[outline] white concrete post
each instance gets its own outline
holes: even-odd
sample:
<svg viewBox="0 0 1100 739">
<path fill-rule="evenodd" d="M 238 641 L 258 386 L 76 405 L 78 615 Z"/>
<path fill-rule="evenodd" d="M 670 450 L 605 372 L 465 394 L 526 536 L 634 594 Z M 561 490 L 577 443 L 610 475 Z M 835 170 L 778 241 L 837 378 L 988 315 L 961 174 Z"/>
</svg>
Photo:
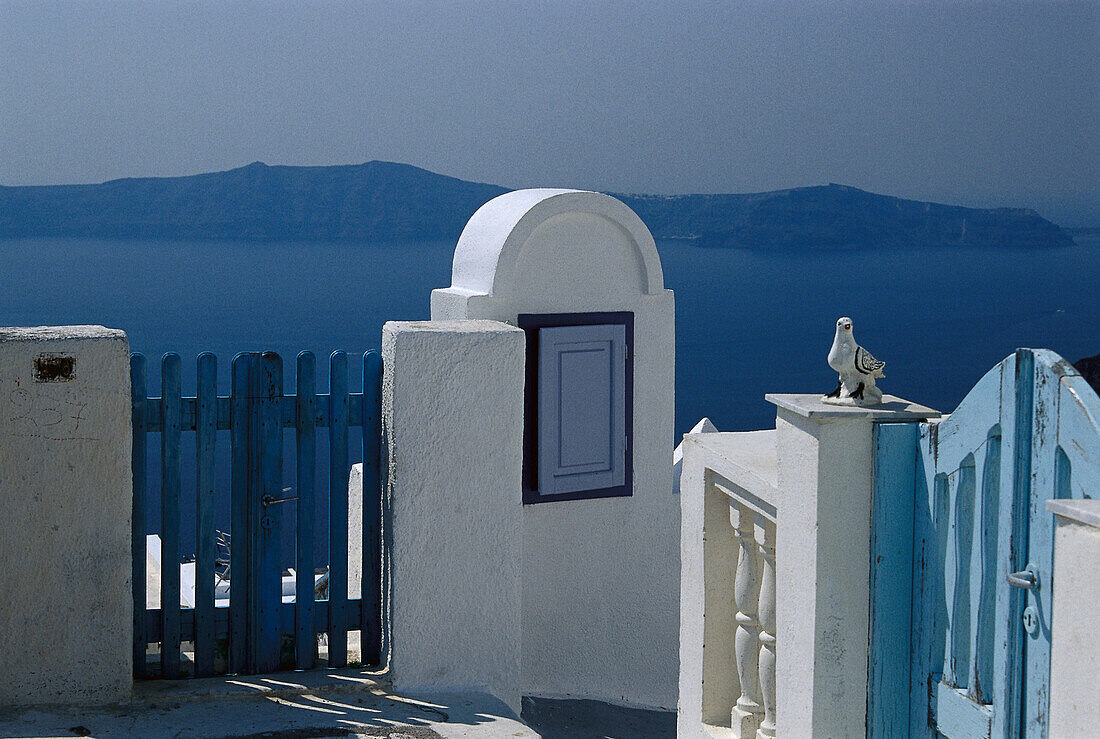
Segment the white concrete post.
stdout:
<svg viewBox="0 0 1100 739">
<path fill-rule="evenodd" d="M 519 713 L 520 703 L 522 522 L 521 485 L 525 343 L 523 330 L 493 320 L 386 323 L 382 331 L 384 444 L 388 458 L 384 513 L 385 554 L 389 585 L 390 661 L 394 689 L 427 692 L 479 690 L 495 695 Z"/>
<path fill-rule="evenodd" d="M 127 337 L 123 332 L 96 326 L 0 328 L 0 675 L 0 705 L 55 703 L 86 704 L 115 702 L 128 698 L 132 688 L 131 508 L 132 503 L 130 387 Z"/>
<path fill-rule="evenodd" d="M 820 395 L 767 395 L 768 400 L 778 406 L 777 425 L 778 490 L 776 555 L 777 661 L 777 736 L 865 737 L 869 646 L 870 546 L 873 475 L 873 422 L 878 421 L 911 421 L 940 415 L 935 411 L 886 395 L 882 406 L 861 408 L 822 404 Z"/>
<path fill-rule="evenodd" d="M 1054 562 L 1056 586 L 1053 590 L 1049 722 L 1049 736 L 1054 737 L 1093 736 L 1100 724 L 1100 666 L 1098 643 L 1100 631 L 1100 579 L 1095 575 L 1100 569 L 1100 500 L 1063 500 L 1048 500 L 1046 508 L 1056 515 Z"/>
</svg>

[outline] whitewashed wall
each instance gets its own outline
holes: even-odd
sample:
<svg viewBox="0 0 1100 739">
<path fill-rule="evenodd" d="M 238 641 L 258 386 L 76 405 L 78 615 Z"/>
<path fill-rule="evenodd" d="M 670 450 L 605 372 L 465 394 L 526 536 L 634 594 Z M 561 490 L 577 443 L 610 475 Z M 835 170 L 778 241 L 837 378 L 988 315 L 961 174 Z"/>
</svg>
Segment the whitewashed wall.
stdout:
<svg viewBox="0 0 1100 739">
<path fill-rule="evenodd" d="M 565 190 L 525 190 L 505 194 L 484 205 L 471 219 L 456 246 L 451 287 L 432 291 L 432 319 L 491 319 L 515 324 L 520 313 L 633 312 L 634 318 L 633 496 L 522 506 L 522 693 L 531 695 L 584 697 L 668 709 L 676 706 L 679 573 L 679 502 L 673 491 L 674 341 L 674 304 L 672 291 L 664 289 L 662 267 L 651 235 L 639 218 L 621 202 L 602 194 Z"/>
<path fill-rule="evenodd" d="M 406 691 L 485 691 L 519 711 L 521 526 L 520 516 L 524 342 L 522 330 L 494 321 L 455 322 L 388 322 L 383 328 L 383 419 L 388 470 L 384 501 L 384 526 L 390 631 L 390 666 L 395 689 Z"/>
<path fill-rule="evenodd" d="M 1100 622 L 1100 517 L 1100 500 L 1050 500 L 1046 507 L 1058 516 L 1055 536 L 1054 571 L 1057 582 L 1053 592 L 1051 643 L 1050 709 L 1049 733 L 1051 737 L 1075 737 L 1094 736 L 1100 728 Z"/>
<path fill-rule="evenodd" d="M 128 699 L 132 686 L 131 507 L 132 500 L 130 395 L 128 345 L 124 332 L 96 326 L 0 328 L 0 676 L 0 705 L 52 703 L 93 704 Z M 36 372 L 36 362 L 52 359 L 71 368 L 69 375 Z"/>
</svg>

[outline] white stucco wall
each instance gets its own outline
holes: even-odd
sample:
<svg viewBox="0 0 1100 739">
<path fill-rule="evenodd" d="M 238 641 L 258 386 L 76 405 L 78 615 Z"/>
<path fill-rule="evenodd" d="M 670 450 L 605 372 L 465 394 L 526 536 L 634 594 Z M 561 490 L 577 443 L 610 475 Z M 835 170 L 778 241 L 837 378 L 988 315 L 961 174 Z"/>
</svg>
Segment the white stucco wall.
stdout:
<svg viewBox="0 0 1100 739">
<path fill-rule="evenodd" d="M 471 219 L 456 246 L 451 287 L 432 292 L 432 320 L 491 319 L 513 324 L 522 313 L 633 312 L 634 321 L 633 497 L 554 502 L 522 506 L 522 622 L 523 632 L 522 693 L 531 695 L 584 697 L 668 709 L 676 706 L 679 574 L 679 502 L 673 491 L 674 343 L 674 304 L 672 291 L 664 289 L 660 261 L 651 235 L 639 218 L 621 202 L 602 194 L 563 190 L 526 190 L 505 194 L 484 205 Z"/>
<path fill-rule="evenodd" d="M 0 328 L 0 644 L 0 705 L 55 703 L 92 704 L 128 699 L 132 684 L 131 507 L 132 500 L 130 395 L 128 345 L 124 332 L 96 326 Z M 35 360 L 44 355 L 72 358 L 72 377 L 47 382 L 36 379 Z"/>
<path fill-rule="evenodd" d="M 1046 505 L 1058 516 L 1055 537 L 1054 570 L 1057 585 L 1053 590 L 1049 731 L 1051 737 L 1093 736 L 1100 725 L 1100 588 L 1100 500 L 1052 500 Z"/>
<path fill-rule="evenodd" d="M 521 330 L 493 321 L 389 322 L 382 328 L 384 449 L 388 458 L 384 508 L 384 532 L 389 584 L 390 662 L 394 688 L 403 691 L 485 691 L 501 699 L 518 713 L 520 706 L 520 577 L 522 562 L 521 481 L 524 338 Z"/>
<path fill-rule="evenodd" d="M 698 442 L 701 433 L 686 434 L 683 441 L 684 456 L 680 490 L 681 520 L 680 662 L 677 733 L 684 738 L 708 736 L 703 725 L 730 726 L 730 708 L 740 694 L 734 658 L 735 612 L 733 597 L 738 548 L 731 523 L 729 498 L 711 484 L 715 455 Z"/>
</svg>

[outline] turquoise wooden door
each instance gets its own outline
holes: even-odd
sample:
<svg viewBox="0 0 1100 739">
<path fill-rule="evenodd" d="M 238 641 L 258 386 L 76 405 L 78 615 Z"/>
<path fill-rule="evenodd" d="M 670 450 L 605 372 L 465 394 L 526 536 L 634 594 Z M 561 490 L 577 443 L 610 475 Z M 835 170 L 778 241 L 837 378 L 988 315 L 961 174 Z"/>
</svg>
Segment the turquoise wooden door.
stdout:
<svg viewBox="0 0 1100 739">
<path fill-rule="evenodd" d="M 1050 661 L 1054 517 L 1044 509 L 1050 498 L 1080 498 L 1100 495 L 1100 399 L 1068 362 L 1050 351 L 1021 349 L 988 372 L 949 416 L 938 422 L 921 423 L 908 436 L 898 427 L 876 433 L 876 537 L 898 536 L 898 521 L 887 521 L 882 514 L 905 495 L 896 485 L 916 490 L 916 505 L 912 520 L 912 558 L 907 564 L 912 586 L 909 650 L 888 646 L 885 636 L 892 628 L 874 615 L 891 611 L 887 604 L 873 603 L 869 733 L 883 735 L 907 726 L 911 736 L 983 737 L 1046 736 Z M 900 717 L 899 701 L 884 701 L 886 695 L 901 696 L 883 677 L 889 670 L 876 669 L 875 660 L 897 661 L 904 650 L 909 656 L 908 721 Z M 880 565 L 874 599 L 898 598 L 903 587 L 881 585 L 887 565 L 902 573 L 896 558 L 893 564 Z M 912 473 L 879 480 L 912 458 L 904 449 L 916 438 L 916 463 Z"/>
</svg>

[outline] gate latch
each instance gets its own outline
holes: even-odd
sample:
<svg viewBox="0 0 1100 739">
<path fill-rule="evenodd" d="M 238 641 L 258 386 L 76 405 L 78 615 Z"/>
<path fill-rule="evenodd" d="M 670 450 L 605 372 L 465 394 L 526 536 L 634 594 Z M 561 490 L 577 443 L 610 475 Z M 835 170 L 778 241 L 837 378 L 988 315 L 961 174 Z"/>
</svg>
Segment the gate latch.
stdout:
<svg viewBox="0 0 1100 739">
<path fill-rule="evenodd" d="M 263 506 L 267 507 L 272 505 L 294 501 L 298 500 L 297 496 L 276 499 L 272 494 L 265 494 L 260 501 Z M 289 492 L 291 488 L 284 488 L 283 492 Z"/>
<path fill-rule="evenodd" d="M 1033 564 L 1029 564 L 1024 570 L 1008 574 L 1006 580 L 1010 586 L 1027 590 L 1039 589 L 1039 583 L 1038 570 Z"/>
</svg>

